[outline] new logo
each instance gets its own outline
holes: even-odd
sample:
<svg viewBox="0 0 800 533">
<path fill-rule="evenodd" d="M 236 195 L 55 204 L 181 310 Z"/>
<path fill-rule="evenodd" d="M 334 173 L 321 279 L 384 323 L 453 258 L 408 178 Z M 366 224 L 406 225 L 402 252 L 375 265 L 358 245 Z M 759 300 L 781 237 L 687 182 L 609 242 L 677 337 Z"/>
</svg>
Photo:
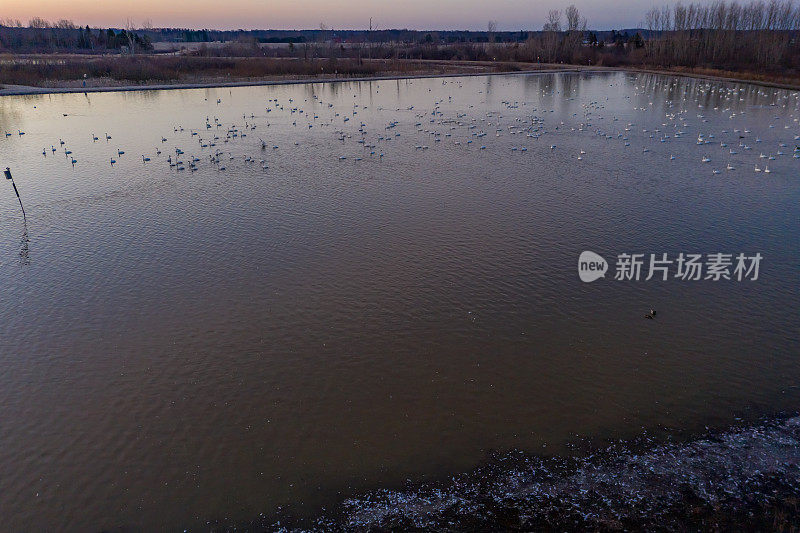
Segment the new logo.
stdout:
<svg viewBox="0 0 800 533">
<path fill-rule="evenodd" d="M 581 281 L 588 283 L 592 282 L 604 276 L 608 269 L 608 264 L 602 256 L 590 251 L 585 251 L 580 254 L 579 258 L 578 271 Z"/>
</svg>

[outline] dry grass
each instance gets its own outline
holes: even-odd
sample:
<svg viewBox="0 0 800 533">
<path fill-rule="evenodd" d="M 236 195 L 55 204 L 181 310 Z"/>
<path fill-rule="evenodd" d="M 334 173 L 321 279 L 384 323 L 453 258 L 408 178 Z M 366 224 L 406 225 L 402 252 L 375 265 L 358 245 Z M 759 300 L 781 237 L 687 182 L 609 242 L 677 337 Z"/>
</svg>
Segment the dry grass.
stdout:
<svg viewBox="0 0 800 533">
<path fill-rule="evenodd" d="M 444 61 L 420 61 L 396 59 L 382 60 L 333 59 L 321 58 L 307 60 L 292 58 L 166 56 L 144 55 L 140 56 L 20 55 L 0 55 L 0 84 L 46 87 L 78 87 L 86 78 L 88 86 L 153 84 L 162 83 L 203 83 L 207 82 L 313 78 L 318 77 L 359 77 L 422 74 L 445 74 L 467 72 L 492 72 L 521 70 L 517 64 Z"/>
<path fill-rule="evenodd" d="M 307 61 L 288 59 L 258 58 L 227 58 L 171 56 L 102 56 L 98 57 L 60 56 L 6 56 L 0 60 L 0 83 L 36 86 L 42 86 L 53 81 L 77 81 L 85 79 L 110 79 L 136 84 L 163 82 L 195 81 L 202 78 L 228 78 L 235 79 L 283 76 L 315 75 L 336 72 L 343 76 L 366 76 L 375 74 L 376 69 L 372 66 L 347 60 L 336 61 L 322 60 Z"/>
</svg>

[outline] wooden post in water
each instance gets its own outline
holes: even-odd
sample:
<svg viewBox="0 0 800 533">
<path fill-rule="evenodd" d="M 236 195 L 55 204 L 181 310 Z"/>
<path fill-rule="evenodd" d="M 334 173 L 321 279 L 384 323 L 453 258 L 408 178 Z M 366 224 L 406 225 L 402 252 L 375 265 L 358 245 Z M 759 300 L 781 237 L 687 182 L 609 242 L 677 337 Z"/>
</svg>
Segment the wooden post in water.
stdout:
<svg viewBox="0 0 800 533">
<path fill-rule="evenodd" d="M 5 178 L 11 181 L 16 195 L 20 204 L 23 214 L 24 221 L 26 220 L 26 216 L 22 202 L 11 173 L 9 167 L 7 167 L 4 172 Z"/>
</svg>

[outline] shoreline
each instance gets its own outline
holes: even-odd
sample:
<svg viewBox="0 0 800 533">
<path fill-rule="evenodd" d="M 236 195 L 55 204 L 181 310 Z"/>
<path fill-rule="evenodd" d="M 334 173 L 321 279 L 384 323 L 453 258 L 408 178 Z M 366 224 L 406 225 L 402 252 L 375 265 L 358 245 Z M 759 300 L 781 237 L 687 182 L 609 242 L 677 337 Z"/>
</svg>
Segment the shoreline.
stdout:
<svg viewBox="0 0 800 533">
<path fill-rule="evenodd" d="M 543 74 L 550 73 L 573 72 L 581 72 L 582 68 L 576 67 L 527 70 L 487 72 L 468 72 L 412 74 L 402 74 L 381 76 L 329 77 L 264 80 L 248 80 L 229 82 L 214 82 L 180 83 L 141 85 L 130 85 L 95 87 L 43 87 L 12 85 L 6 84 L 0 88 L 0 96 L 21 96 L 55 94 L 146 91 L 167 90 L 219 88 L 309 84 L 314 83 L 360 82 L 371 81 L 384 81 L 414 79 L 468 77 L 496 75 Z"/>
<path fill-rule="evenodd" d="M 780 89 L 800 91 L 800 85 L 784 83 L 678 71 L 631 67 L 615 67 L 564 65 L 552 65 L 546 68 L 499 71 L 405 74 L 390 74 L 381 76 L 330 77 L 288 78 L 265 80 L 246 80 L 227 82 L 214 81 L 191 83 L 179 83 L 84 87 L 42 87 L 7 84 L 0 86 L 0 96 L 24 96 L 58 94 L 120 92 L 175 90 L 186 89 L 202 89 L 291 85 L 318 83 L 331 83 L 377 81 L 406 80 L 433 78 L 450 78 L 484 76 L 524 75 L 559 73 L 606 72 L 620 72 L 641 73 L 689 78 L 718 82 L 740 83 Z"/>
<path fill-rule="evenodd" d="M 638 73 L 643 73 L 691 78 L 719 82 L 741 83 L 788 90 L 800 91 L 800 84 L 795 84 L 762 80 L 753 80 L 742 78 L 731 77 L 671 70 L 661 70 L 642 67 L 641 68 L 633 67 L 606 67 L 611 70 L 619 70 Z"/>
<path fill-rule="evenodd" d="M 413 484 L 402 490 L 380 489 L 347 499 L 313 519 L 296 521 L 287 516 L 278 521 L 263 515 L 247 524 L 215 519 L 206 523 L 215 530 L 302 531 L 317 529 L 328 531 L 455 531 L 462 530 L 485 531 L 506 530 L 537 531 L 698 530 L 792 530 L 800 527 L 800 417 L 795 413 L 786 413 L 693 436 L 679 434 L 666 440 L 646 433 L 627 441 L 615 441 L 599 448 L 586 441 L 585 453 L 574 456 L 539 456 L 517 451 L 495 456 L 472 472 L 457 474 L 444 481 Z"/>
</svg>

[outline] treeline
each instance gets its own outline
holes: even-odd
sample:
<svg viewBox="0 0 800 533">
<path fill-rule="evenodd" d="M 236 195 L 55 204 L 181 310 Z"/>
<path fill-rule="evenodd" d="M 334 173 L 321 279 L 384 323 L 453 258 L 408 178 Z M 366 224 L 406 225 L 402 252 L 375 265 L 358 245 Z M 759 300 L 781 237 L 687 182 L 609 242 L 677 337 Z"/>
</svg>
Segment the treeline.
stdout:
<svg viewBox="0 0 800 533">
<path fill-rule="evenodd" d="M 525 42 L 529 37 L 538 32 L 526 31 L 505 32 L 473 31 L 422 31 L 398 29 L 369 31 L 365 30 L 249 30 L 224 31 L 207 29 L 146 28 L 127 29 L 143 39 L 147 39 L 152 43 L 160 42 L 177 43 L 198 43 L 252 41 L 263 43 L 322 43 L 331 42 L 351 44 L 364 43 L 388 43 L 408 45 L 421 44 L 500 43 L 516 43 Z M 68 35 L 81 29 L 68 19 L 52 23 L 42 19 L 32 19 L 26 26 L 17 20 L 0 19 L 0 34 L 12 33 L 22 38 L 22 45 L 27 44 L 26 40 L 32 42 L 40 42 L 52 36 L 54 30 Z"/>
<path fill-rule="evenodd" d="M 543 35 L 547 31 L 496 31 L 491 21 L 486 31 L 447 30 L 437 31 L 421 31 L 404 29 L 364 30 L 337 30 L 324 27 L 314 30 L 235 30 L 229 31 L 205 29 L 154 28 L 147 22 L 136 28 L 129 22 L 125 29 L 111 28 L 114 33 L 131 33 L 138 42 L 139 48 L 147 47 L 146 43 L 166 42 L 173 43 L 254 42 L 265 44 L 286 43 L 301 44 L 305 43 L 384 44 L 411 46 L 474 44 L 520 44 Z M 48 46 L 60 49 L 68 47 L 89 48 L 93 46 L 117 48 L 118 41 L 98 36 L 98 32 L 109 33 L 106 29 L 81 28 L 70 20 L 64 19 L 52 22 L 36 17 L 24 24 L 18 19 L 0 19 L 0 45 L 4 45 L 6 50 L 26 52 Z M 633 35 L 639 30 L 624 30 Z M 601 36 L 610 32 L 596 32 Z M 79 41 L 82 32 L 83 40 Z"/>
<path fill-rule="evenodd" d="M 393 43 L 410 44 L 427 42 L 452 43 L 522 42 L 528 38 L 529 32 L 525 31 L 503 32 L 448 30 L 438 31 L 422 31 L 403 29 L 363 30 L 333 29 L 328 28 L 311 30 L 237 30 L 227 31 L 206 29 L 194 30 L 171 28 L 144 29 L 153 42 L 228 42 L 244 40 L 253 40 L 264 43 L 320 43 L 329 41 L 351 43 Z"/>
<path fill-rule="evenodd" d="M 51 23 L 40 18 L 31 19 L 25 28 L 19 20 L 0 20 L 0 51 L 25 52 L 73 51 L 82 52 L 115 51 L 135 53 L 152 51 L 154 42 L 172 42 L 185 54 L 208 57 L 256 57 L 293 58 L 311 61 L 322 59 L 354 59 L 359 66 L 366 60 L 452 60 L 521 63 L 557 63 L 587 65 L 701 69 L 754 73 L 786 74 L 790 77 L 800 76 L 800 0 L 748 0 L 744 3 L 727 0 L 715 0 L 709 3 L 683 3 L 651 9 L 645 16 L 646 28 L 616 31 L 588 31 L 586 20 L 573 4 L 564 10 L 551 10 L 541 31 L 496 32 L 496 22 L 489 21 L 486 31 L 336 30 L 323 26 L 315 30 L 274 30 L 230 31 L 143 27 L 135 29 L 130 21 L 125 29 L 95 29 L 77 26 L 67 19 Z"/>
<path fill-rule="evenodd" d="M 565 10 L 550 10 L 542 31 L 530 32 L 516 32 L 514 40 L 492 39 L 488 42 L 472 43 L 445 43 L 429 38 L 408 46 L 395 46 L 369 45 L 368 49 L 371 57 L 378 58 L 485 61 L 500 61 L 522 63 L 602 64 L 612 66 L 637 61 L 642 57 L 649 32 L 642 30 L 606 31 L 602 32 L 588 31 L 586 20 L 573 4 Z"/>
<path fill-rule="evenodd" d="M 93 29 L 88 26 L 80 27 L 66 19 L 51 23 L 43 19 L 37 18 L 31 20 L 25 28 L 16 20 L 0 20 L 0 51 L 9 51 L 27 53 L 35 52 L 40 53 L 59 51 L 82 52 L 95 52 L 110 51 L 136 53 L 153 51 L 153 46 L 150 37 L 141 31 L 132 29 Z"/>
<path fill-rule="evenodd" d="M 646 29 L 640 31 L 601 33 L 586 31 L 586 21 L 573 5 L 563 12 L 551 10 L 542 32 L 532 34 L 524 43 L 510 44 L 502 50 L 495 50 L 492 55 L 499 60 L 642 67 L 700 69 L 712 71 L 725 71 L 795 78 L 800 74 L 800 3 L 796 0 L 751 0 L 745 3 L 716 0 L 710 3 L 683 3 L 652 9 L 645 16 Z"/>
<path fill-rule="evenodd" d="M 738 69 L 771 70 L 797 67 L 800 59 L 800 49 L 797 38 L 800 27 L 800 6 L 793 0 L 753 0 L 746 4 L 718 0 L 708 5 L 691 3 L 687 5 L 679 3 L 671 7 L 654 8 L 648 12 L 645 19 L 649 29 L 660 35 L 648 43 L 645 61 L 654 65 L 669 67 L 675 66 Z"/>
</svg>

